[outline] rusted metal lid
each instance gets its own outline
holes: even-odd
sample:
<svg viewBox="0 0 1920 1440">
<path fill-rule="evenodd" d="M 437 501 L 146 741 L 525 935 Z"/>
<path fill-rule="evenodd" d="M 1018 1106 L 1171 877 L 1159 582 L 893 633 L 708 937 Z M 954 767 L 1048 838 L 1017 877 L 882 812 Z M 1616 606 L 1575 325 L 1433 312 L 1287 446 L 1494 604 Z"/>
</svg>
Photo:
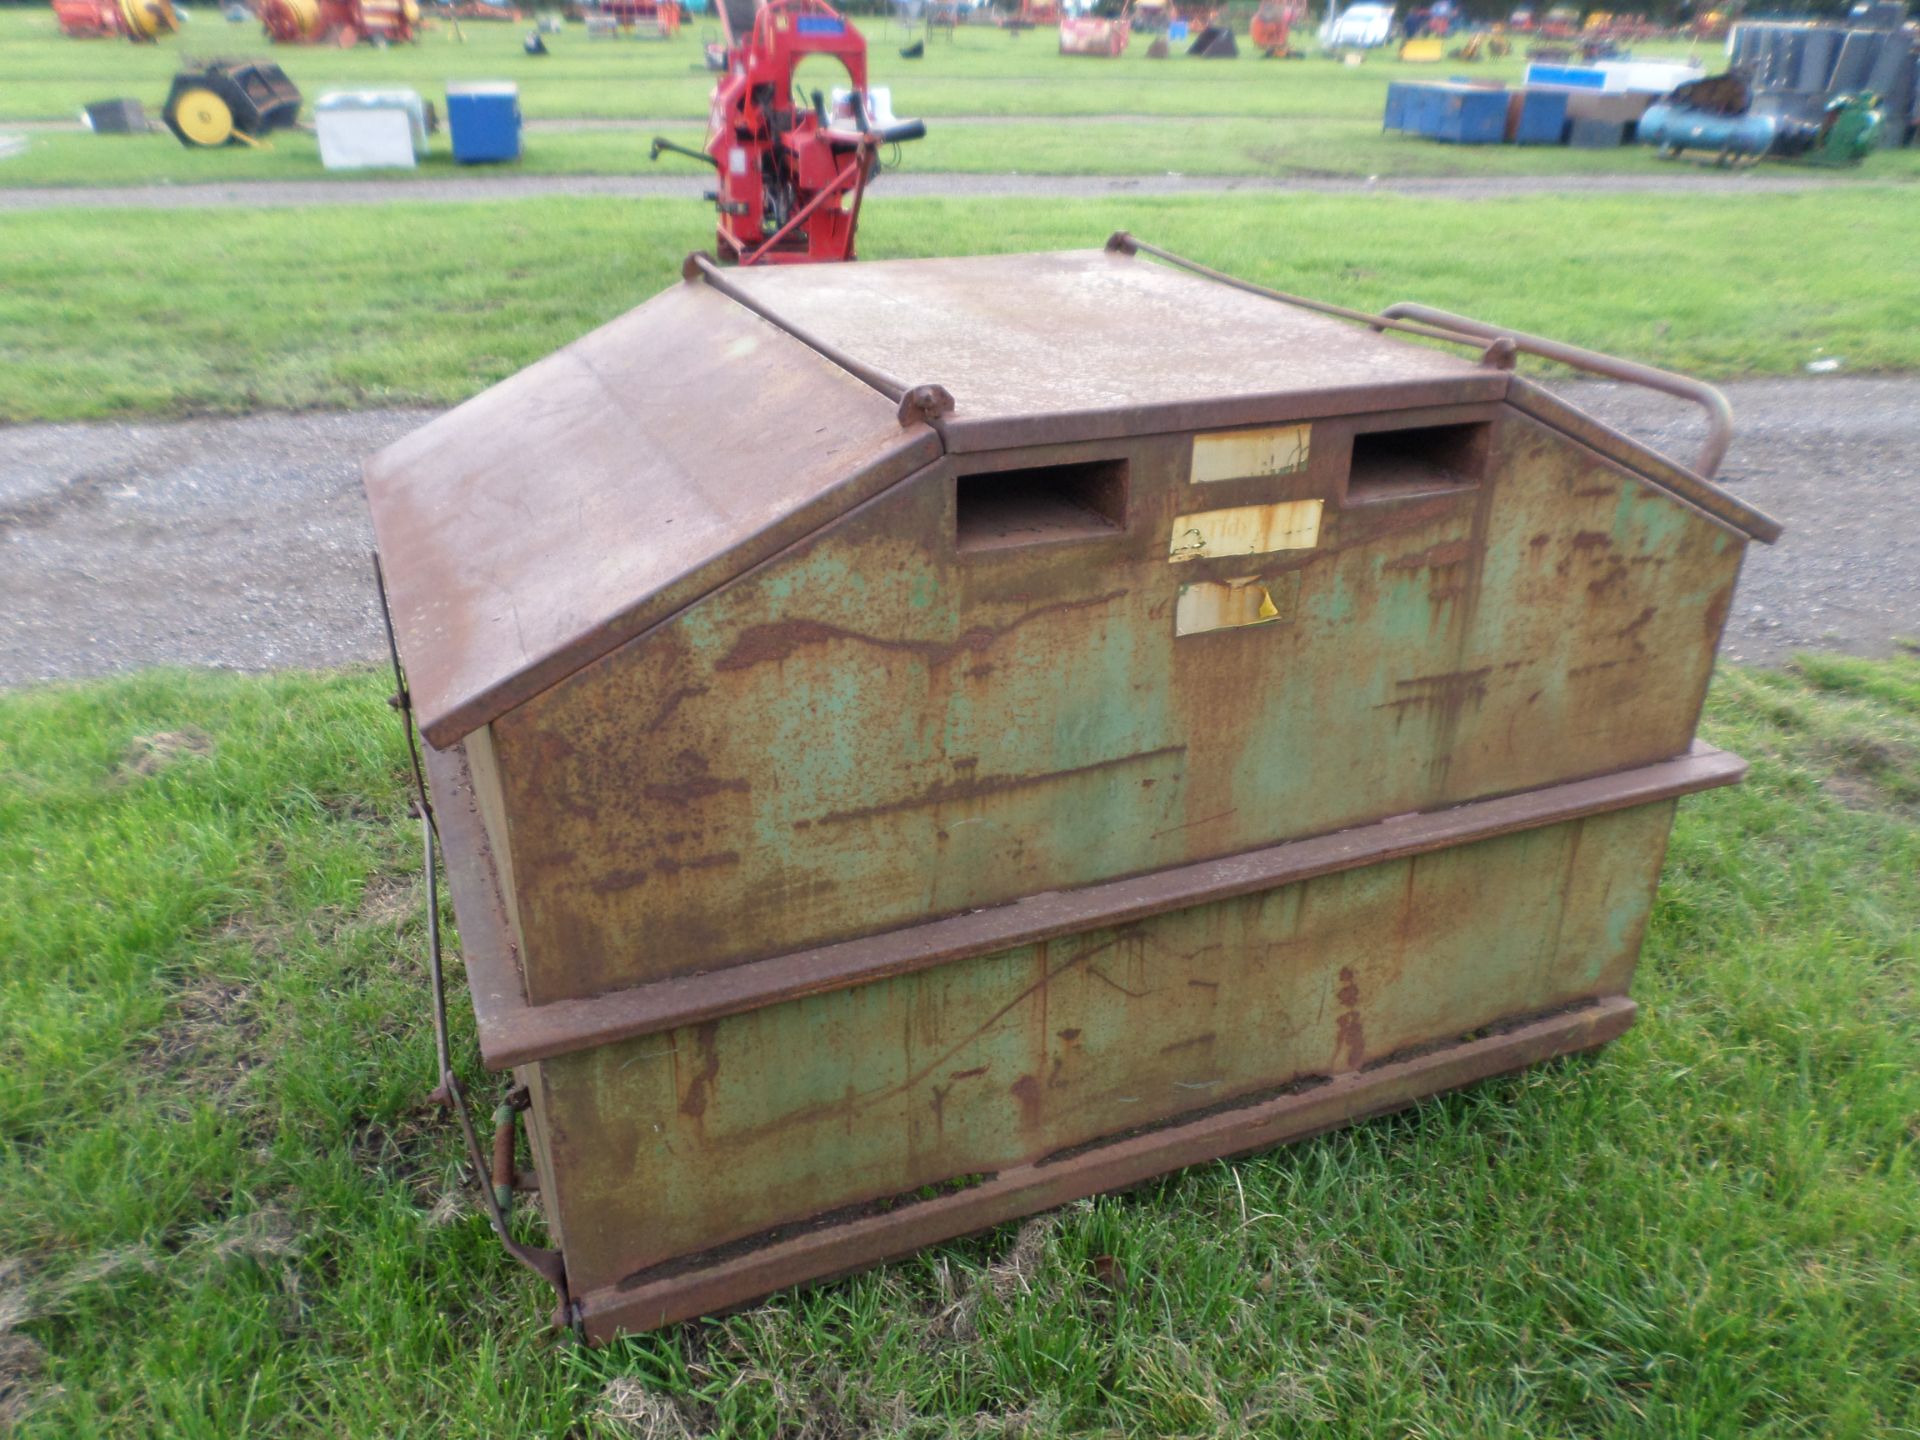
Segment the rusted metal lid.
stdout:
<svg viewBox="0 0 1920 1440">
<path fill-rule="evenodd" d="M 414 705 L 428 742 L 443 748 L 939 455 L 939 438 L 923 422 L 902 426 L 896 402 L 705 284 L 678 286 L 426 425 L 369 460 L 363 475 Z"/>
<path fill-rule="evenodd" d="M 1125 254 L 1092 250 L 808 267 L 767 267 L 728 272 L 728 281 L 745 299 L 778 322 L 883 373 L 945 386 L 956 406 L 940 425 L 949 450 L 956 452 L 1318 415 L 1502 399 L 1508 378 L 1465 357 L 1415 344 Z"/>
</svg>

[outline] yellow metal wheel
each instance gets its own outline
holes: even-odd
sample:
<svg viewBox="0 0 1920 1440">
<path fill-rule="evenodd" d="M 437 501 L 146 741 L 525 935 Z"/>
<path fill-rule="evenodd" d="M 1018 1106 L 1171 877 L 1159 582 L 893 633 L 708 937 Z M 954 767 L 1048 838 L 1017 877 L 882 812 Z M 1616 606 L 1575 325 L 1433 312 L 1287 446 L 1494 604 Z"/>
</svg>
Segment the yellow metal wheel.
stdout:
<svg viewBox="0 0 1920 1440">
<path fill-rule="evenodd" d="M 204 147 L 216 147 L 224 145 L 231 139 L 234 132 L 232 111 L 226 101 L 209 89 L 195 88 L 181 93 L 175 108 L 175 121 L 182 136 L 191 144 Z"/>
</svg>

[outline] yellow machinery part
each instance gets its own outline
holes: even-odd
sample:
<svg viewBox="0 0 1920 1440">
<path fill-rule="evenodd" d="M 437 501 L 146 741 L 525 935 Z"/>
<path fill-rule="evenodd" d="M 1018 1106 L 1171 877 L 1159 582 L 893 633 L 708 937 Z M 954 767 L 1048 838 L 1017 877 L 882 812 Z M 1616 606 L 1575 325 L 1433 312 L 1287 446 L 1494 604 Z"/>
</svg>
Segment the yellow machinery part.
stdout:
<svg viewBox="0 0 1920 1440">
<path fill-rule="evenodd" d="M 135 39 L 153 39 L 163 34 L 176 33 L 179 29 L 179 20 L 170 0 L 118 0 L 118 7 L 128 34 Z"/>
<path fill-rule="evenodd" d="M 320 35 L 322 21 L 318 0 L 279 0 L 280 9 L 291 19 L 293 32 L 303 39 L 315 39 Z"/>
<path fill-rule="evenodd" d="M 194 146 L 217 147 L 227 144 L 235 134 L 232 111 L 227 102 L 209 89 L 195 88 L 181 93 L 175 107 L 174 117 L 185 138 Z"/>
</svg>

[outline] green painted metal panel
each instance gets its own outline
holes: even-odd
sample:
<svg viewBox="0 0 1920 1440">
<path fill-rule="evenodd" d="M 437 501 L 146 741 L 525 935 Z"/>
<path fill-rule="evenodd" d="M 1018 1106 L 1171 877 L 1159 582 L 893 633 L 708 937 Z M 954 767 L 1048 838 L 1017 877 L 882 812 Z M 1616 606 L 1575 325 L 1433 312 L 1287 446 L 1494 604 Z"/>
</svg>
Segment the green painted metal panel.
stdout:
<svg viewBox="0 0 1920 1440">
<path fill-rule="evenodd" d="M 1673 809 L 1670 801 L 1513 834 L 970 960 L 542 1062 L 560 1215 L 576 1289 L 607 1284 L 642 1268 L 837 1208 L 1012 1165 L 1301 1079 L 1342 1073 L 1485 1026 L 1625 989 Z"/>
<path fill-rule="evenodd" d="M 1671 757 L 1689 744 L 1740 559 L 1737 539 L 1676 499 L 1518 414 L 1500 413 L 1480 483 L 1365 502 L 1346 495 L 1336 446 L 1302 475 L 1192 486 L 1185 477 L 1191 437 L 1161 436 L 1024 453 L 997 463 L 1124 458 L 1131 468 L 1128 528 L 1060 542 L 969 553 L 955 548 L 955 484 L 947 464 L 931 468 L 495 723 L 532 1000 L 543 1001 L 779 953 L 1014 899 Z M 1167 563 L 1167 527 L 1198 505 L 1314 494 L 1327 501 L 1315 547 L 1260 557 Z M 1181 585 L 1254 573 L 1285 586 L 1291 614 L 1276 623 L 1176 637 L 1173 611 Z"/>
</svg>

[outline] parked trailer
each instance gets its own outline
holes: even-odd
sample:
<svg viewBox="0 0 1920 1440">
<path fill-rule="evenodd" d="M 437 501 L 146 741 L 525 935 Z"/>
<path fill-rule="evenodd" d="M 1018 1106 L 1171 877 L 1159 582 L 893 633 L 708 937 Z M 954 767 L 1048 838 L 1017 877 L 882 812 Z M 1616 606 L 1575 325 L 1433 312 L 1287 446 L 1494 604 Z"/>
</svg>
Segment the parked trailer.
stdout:
<svg viewBox="0 0 1920 1440">
<path fill-rule="evenodd" d="M 730 270 L 693 256 L 682 283 L 375 456 L 364 477 L 452 891 L 483 1059 L 518 1085 L 498 1115 L 490 1207 L 506 1237 L 520 1107 L 553 1251 L 509 1242 L 560 1294 L 556 1319 L 594 1341 L 715 1311 L 1182 1166 L 1274 1146 L 1617 1036 L 1635 1015 L 1628 991 L 1678 797 L 1739 779 L 1743 763 L 1694 737 L 1744 549 L 1779 527 L 1708 479 L 1730 435 L 1724 399 L 1697 382 L 1412 306 L 1371 316 L 1259 289 L 1118 235 L 1102 251 Z M 1691 468 L 1610 430 L 1512 369 L 1516 352 L 1540 353 L 1693 398 L 1709 408 L 1709 443 Z M 441 1028 L 443 1093 L 469 1113 Z"/>
</svg>

